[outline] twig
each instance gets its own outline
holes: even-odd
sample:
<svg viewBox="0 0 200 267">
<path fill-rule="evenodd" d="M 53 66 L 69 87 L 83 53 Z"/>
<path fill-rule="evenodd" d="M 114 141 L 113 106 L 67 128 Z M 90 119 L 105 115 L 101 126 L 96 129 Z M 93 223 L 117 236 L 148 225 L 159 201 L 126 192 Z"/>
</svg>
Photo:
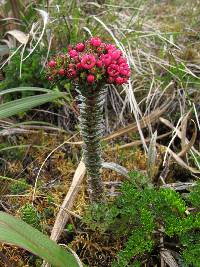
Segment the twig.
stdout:
<svg viewBox="0 0 200 267">
<path fill-rule="evenodd" d="M 72 207 L 74 203 L 74 201 L 78 193 L 82 182 L 86 172 L 85 164 L 81 161 L 78 166 L 74 175 L 72 183 L 64 200 L 57 215 L 56 220 L 54 224 L 50 238 L 55 241 L 58 241 L 60 237 L 69 218 L 69 214 L 68 209 L 69 211 Z M 47 263 L 43 263 L 42 267 L 49 267 L 49 264 Z"/>
<path fill-rule="evenodd" d="M 165 184 L 160 187 L 165 188 L 171 188 L 177 191 L 181 191 L 190 189 L 190 188 L 195 186 L 197 184 L 194 182 L 184 182 L 186 183 L 180 182 L 175 183 Z"/>
<path fill-rule="evenodd" d="M 69 218 L 69 214 L 68 209 L 69 211 L 72 207 L 74 203 L 74 201 L 80 189 L 80 186 L 82 182 L 86 171 L 85 168 L 85 164 L 81 161 L 78 166 L 74 175 L 72 183 L 66 196 L 61 206 L 56 218 L 51 235 L 51 239 L 55 241 L 58 241 Z M 67 209 L 67 213 L 66 211 Z"/>
</svg>

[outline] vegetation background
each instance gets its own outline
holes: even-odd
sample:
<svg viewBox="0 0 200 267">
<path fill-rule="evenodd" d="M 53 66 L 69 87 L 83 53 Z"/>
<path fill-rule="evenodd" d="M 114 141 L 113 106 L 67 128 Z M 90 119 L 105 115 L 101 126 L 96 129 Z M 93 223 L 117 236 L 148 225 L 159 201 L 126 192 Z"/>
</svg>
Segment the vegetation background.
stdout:
<svg viewBox="0 0 200 267">
<path fill-rule="evenodd" d="M 200 0 L 137 0 L 61 1 L 30 1 L 12 0 L 0 2 L 0 178 L 0 210 L 15 215 L 44 233 L 50 235 L 61 205 L 70 187 L 76 169 L 81 159 L 81 142 L 78 125 L 79 112 L 76 101 L 76 94 L 70 84 L 50 84 L 45 77 L 45 66 L 49 57 L 59 51 L 66 52 L 69 44 L 75 44 L 93 35 L 113 43 L 127 55 L 132 72 L 130 82 L 122 88 L 109 85 L 104 110 L 105 131 L 102 143 L 104 161 L 118 163 L 131 173 L 128 179 L 114 170 L 102 169 L 102 175 L 109 201 L 108 205 L 97 209 L 94 217 L 88 210 L 89 203 L 85 180 L 81 185 L 72 207 L 68 210 L 70 216 L 59 243 L 68 244 L 88 266 L 163 266 L 200 266 L 200 235 L 199 198 L 200 188 L 198 184 L 200 169 L 200 61 Z M 43 261 L 32 254 L 21 249 L 0 244 L 0 266 L 41 266 Z M 122 225 L 117 230 L 114 225 Z"/>
</svg>

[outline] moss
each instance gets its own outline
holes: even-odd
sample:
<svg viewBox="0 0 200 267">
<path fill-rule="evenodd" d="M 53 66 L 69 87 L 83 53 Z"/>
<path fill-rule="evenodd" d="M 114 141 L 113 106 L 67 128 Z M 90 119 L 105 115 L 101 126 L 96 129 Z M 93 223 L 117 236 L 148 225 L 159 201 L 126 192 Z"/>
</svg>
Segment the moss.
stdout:
<svg viewBox="0 0 200 267">
<path fill-rule="evenodd" d="M 14 183 L 10 185 L 9 189 L 10 189 L 11 194 L 24 194 L 29 187 L 30 187 L 25 179 L 20 179 L 18 180 Z"/>
</svg>

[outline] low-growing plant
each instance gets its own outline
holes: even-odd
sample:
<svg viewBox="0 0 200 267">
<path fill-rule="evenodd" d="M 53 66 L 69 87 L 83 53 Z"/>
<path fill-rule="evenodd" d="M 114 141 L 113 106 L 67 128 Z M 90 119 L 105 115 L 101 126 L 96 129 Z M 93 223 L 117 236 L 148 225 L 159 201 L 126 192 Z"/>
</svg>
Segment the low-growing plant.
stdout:
<svg viewBox="0 0 200 267">
<path fill-rule="evenodd" d="M 136 171 L 130 172 L 130 180 L 125 182 L 121 188 L 121 194 L 114 202 L 100 205 L 96 205 L 89 209 L 84 220 L 90 228 L 101 233 L 109 232 L 115 235 L 116 239 L 120 239 L 124 245 L 122 250 L 118 253 L 116 261 L 111 265 L 114 267 L 137 266 L 141 266 L 141 262 L 146 258 L 150 258 L 152 252 L 156 249 L 167 249 L 171 250 L 170 241 L 175 242 L 177 246 L 175 250 L 178 254 L 178 260 L 184 262 L 185 266 L 192 264 L 197 267 L 200 266 L 200 221 L 199 202 L 200 184 L 190 193 L 186 200 L 173 189 L 165 188 L 157 188 L 152 185 L 148 178 Z M 191 214 L 187 210 L 188 205 L 192 205 L 196 209 Z M 163 242 L 161 245 L 161 236 Z"/>
<path fill-rule="evenodd" d="M 26 204 L 20 208 L 20 216 L 23 221 L 32 226 L 40 231 L 41 231 L 41 216 L 38 212 L 36 208 L 32 205 L 28 203 Z"/>
</svg>

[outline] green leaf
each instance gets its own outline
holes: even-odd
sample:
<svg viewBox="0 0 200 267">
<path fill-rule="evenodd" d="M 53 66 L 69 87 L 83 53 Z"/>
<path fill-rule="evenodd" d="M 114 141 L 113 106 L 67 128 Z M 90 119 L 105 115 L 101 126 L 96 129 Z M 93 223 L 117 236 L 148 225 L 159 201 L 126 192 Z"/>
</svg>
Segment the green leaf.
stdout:
<svg viewBox="0 0 200 267">
<path fill-rule="evenodd" d="M 32 108 L 45 103 L 48 102 L 50 102 L 56 99 L 64 96 L 64 94 L 60 92 L 53 92 L 49 93 L 40 95 L 31 96 L 20 99 L 14 100 L 0 105 L 0 119 L 6 118 L 10 116 L 18 114 L 18 113 L 26 111 Z"/>
<path fill-rule="evenodd" d="M 34 254 L 40 257 L 50 264 L 55 267 L 78 267 L 79 265 L 77 261 L 73 255 L 67 251 L 62 248 L 53 241 L 39 231 L 22 221 L 4 212 L 0 212 L 0 242 L 18 246 L 25 249 Z"/>
<path fill-rule="evenodd" d="M 28 91 L 36 92 L 36 91 L 49 93 L 50 92 L 51 94 L 52 90 L 44 88 L 36 87 L 17 87 L 15 88 L 11 88 L 3 90 L 0 93 L 0 95 L 4 95 L 4 94 L 17 92 Z"/>
</svg>

